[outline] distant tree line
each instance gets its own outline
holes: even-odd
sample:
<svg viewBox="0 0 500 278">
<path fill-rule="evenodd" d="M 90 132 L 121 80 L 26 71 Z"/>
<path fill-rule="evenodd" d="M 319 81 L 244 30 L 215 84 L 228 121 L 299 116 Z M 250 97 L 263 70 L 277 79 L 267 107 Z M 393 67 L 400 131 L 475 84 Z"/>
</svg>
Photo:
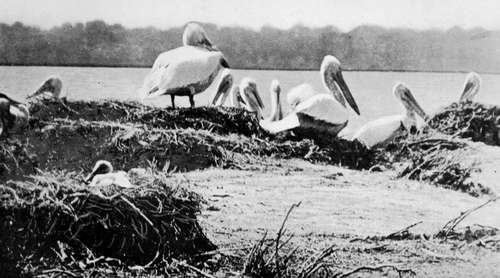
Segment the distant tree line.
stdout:
<svg viewBox="0 0 500 278">
<path fill-rule="evenodd" d="M 480 28 L 466 30 L 456 27 L 446 30 L 429 30 L 419 31 L 408 29 L 390 29 L 374 26 L 360 26 L 348 32 L 343 32 L 334 27 L 311 28 L 300 25 L 285 30 L 267 26 L 257 30 L 240 27 L 221 27 L 211 24 L 203 24 L 212 41 L 224 52 L 231 66 L 237 68 L 315 69 L 317 69 L 324 55 L 332 54 L 338 57 L 346 69 L 375 70 L 468 71 L 500 72 L 500 31 L 490 31 Z M 85 23 L 66 24 L 46 30 L 16 22 L 12 25 L 0 24 L 0 65 L 81 65 L 104 66 L 150 66 L 159 53 L 181 45 L 182 27 L 160 30 L 152 27 L 128 29 L 118 24 L 110 25 L 98 20 Z"/>
</svg>

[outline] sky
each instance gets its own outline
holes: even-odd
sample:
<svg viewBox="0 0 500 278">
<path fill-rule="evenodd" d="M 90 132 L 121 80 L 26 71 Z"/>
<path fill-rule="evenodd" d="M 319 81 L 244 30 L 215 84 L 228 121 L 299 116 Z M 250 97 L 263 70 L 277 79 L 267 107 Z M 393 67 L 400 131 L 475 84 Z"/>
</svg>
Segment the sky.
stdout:
<svg viewBox="0 0 500 278">
<path fill-rule="evenodd" d="M 314 27 L 332 25 L 346 31 L 363 24 L 372 24 L 388 27 L 398 27 L 420 29 L 436 28 L 445 29 L 455 26 L 460 26 L 465 28 L 482 27 L 488 29 L 500 29 L 500 1 L 494 0 L 301 0 L 135 0 L 0 0 L 0 22 L 11 24 L 18 21 L 31 25 L 36 25 L 46 29 L 67 22 L 83 22 L 97 19 L 101 19 L 109 23 L 118 23 L 128 27 L 139 27 L 152 26 L 163 29 L 175 26 L 181 26 L 190 21 L 210 22 L 218 25 L 231 26 L 237 25 L 257 29 L 265 25 L 269 25 L 280 28 L 288 28 L 298 24 Z"/>
</svg>

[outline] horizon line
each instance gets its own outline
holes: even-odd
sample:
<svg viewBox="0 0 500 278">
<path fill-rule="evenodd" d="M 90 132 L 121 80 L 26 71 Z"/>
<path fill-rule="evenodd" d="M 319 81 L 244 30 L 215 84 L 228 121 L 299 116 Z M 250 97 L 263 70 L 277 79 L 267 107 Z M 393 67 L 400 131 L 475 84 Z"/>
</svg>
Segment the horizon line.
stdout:
<svg viewBox="0 0 500 278">
<path fill-rule="evenodd" d="M 119 64 L 115 65 L 109 64 L 77 64 L 79 63 L 70 64 L 30 63 L 0 63 L 0 66 L 5 67 L 53 67 L 98 68 L 151 68 L 151 65 L 141 64 Z M 425 73 L 468 73 L 472 71 L 464 70 L 429 70 L 407 69 L 367 69 L 343 68 L 342 71 L 349 72 L 392 72 Z M 229 68 L 232 70 L 243 70 L 266 71 L 318 71 L 318 68 L 290 68 L 268 67 L 239 67 L 237 68 Z M 500 71 L 474 71 L 479 74 L 500 75 Z"/>
</svg>

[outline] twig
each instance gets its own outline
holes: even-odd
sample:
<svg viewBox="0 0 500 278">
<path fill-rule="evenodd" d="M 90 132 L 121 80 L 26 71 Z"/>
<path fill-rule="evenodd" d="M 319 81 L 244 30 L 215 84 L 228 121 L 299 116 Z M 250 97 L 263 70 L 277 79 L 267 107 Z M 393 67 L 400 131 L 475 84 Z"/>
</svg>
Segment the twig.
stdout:
<svg viewBox="0 0 500 278">
<path fill-rule="evenodd" d="M 333 276 L 333 277 L 338 278 L 343 278 L 348 277 L 356 273 L 365 271 L 369 271 L 371 272 L 376 271 L 380 272 L 384 270 L 385 269 L 391 269 L 399 273 L 400 278 L 402 274 L 406 273 L 410 275 L 416 275 L 416 273 L 411 269 L 399 269 L 397 266 L 393 265 L 381 265 L 379 266 L 362 266 L 350 271 L 343 273 L 339 273 Z"/>
<path fill-rule="evenodd" d="M 478 206 L 465 211 L 460 214 L 459 216 L 452 219 L 445 224 L 436 235 L 436 236 L 441 237 L 447 237 L 450 232 L 454 230 L 457 225 L 473 212 L 478 210 L 487 205 L 500 199 L 500 197 L 496 197 L 496 198 L 491 199 L 482 204 Z"/>
<path fill-rule="evenodd" d="M 180 261 L 182 262 L 178 262 L 179 265 L 187 268 L 205 277 L 210 278 L 216 278 L 216 277 L 201 270 L 189 264 L 184 261 Z"/>
<path fill-rule="evenodd" d="M 390 239 L 398 235 L 400 235 L 405 232 L 406 232 L 410 231 L 408 230 L 422 223 L 424 221 L 419 221 L 417 222 L 412 224 L 398 231 L 392 233 L 386 236 L 385 238 Z"/>
<path fill-rule="evenodd" d="M 295 208 L 299 207 L 301 203 L 301 201 L 293 205 L 292 203 L 292 205 L 289 209 L 285 217 L 277 234 L 275 248 L 275 252 L 274 257 L 275 255 L 275 261 L 278 277 L 278 278 L 282 276 L 281 275 L 279 260 L 279 251 L 280 241 L 283 231 L 284 227 L 289 216 L 293 210 Z"/>
</svg>

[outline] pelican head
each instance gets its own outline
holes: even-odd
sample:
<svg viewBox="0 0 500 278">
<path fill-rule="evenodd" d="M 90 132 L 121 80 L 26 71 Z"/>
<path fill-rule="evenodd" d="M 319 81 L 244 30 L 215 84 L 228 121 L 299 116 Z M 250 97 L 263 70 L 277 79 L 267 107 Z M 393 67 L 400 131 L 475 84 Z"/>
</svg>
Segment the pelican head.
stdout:
<svg viewBox="0 0 500 278">
<path fill-rule="evenodd" d="M 258 117 L 262 119 L 262 110 L 264 106 L 263 102 L 258 92 L 256 81 L 250 78 L 246 77 L 241 82 L 239 86 L 239 91 L 243 105 L 244 104 L 245 109 L 251 112 L 256 112 Z"/>
<path fill-rule="evenodd" d="M 351 93 L 349 88 L 345 82 L 342 74 L 341 65 L 338 59 L 332 55 L 328 55 L 323 58 L 320 70 L 324 86 L 330 90 L 339 103 L 340 103 L 346 108 L 345 101 L 346 100 L 352 108 L 358 115 L 360 114 L 359 109 Z"/>
<path fill-rule="evenodd" d="M 473 101 L 475 97 L 479 91 L 481 82 L 481 79 L 479 75 L 475 72 L 471 72 L 465 77 L 464 89 L 461 96 L 459 100 L 459 102 Z"/>
<path fill-rule="evenodd" d="M 410 90 L 405 84 L 401 83 L 397 83 L 393 88 L 393 92 L 396 98 L 399 99 L 405 108 L 407 112 L 407 115 L 414 117 L 414 113 L 415 113 L 420 116 L 420 117 L 426 121 L 430 118 L 428 116 L 425 112 L 420 106 L 414 97 Z"/>
<path fill-rule="evenodd" d="M 203 47 L 213 51 L 218 51 L 217 47 L 212 44 L 205 32 L 203 28 L 197 23 L 192 22 L 187 24 L 184 30 L 182 41 L 184 46 L 189 46 Z"/>
<path fill-rule="evenodd" d="M 229 94 L 230 90 L 233 85 L 233 77 L 229 69 L 224 69 L 222 73 L 220 82 L 219 83 L 217 91 L 212 100 L 211 105 L 216 105 L 218 102 L 218 106 L 222 106 L 225 102 Z"/>
<path fill-rule="evenodd" d="M 269 120 L 273 121 L 277 121 L 283 119 L 283 115 L 281 107 L 281 103 L 280 98 L 281 88 L 278 80 L 272 80 L 270 87 L 272 111 Z"/>
<path fill-rule="evenodd" d="M 35 92 L 27 97 L 28 99 L 45 93 L 47 92 L 52 94 L 54 98 L 58 99 L 62 97 L 61 92 L 62 94 L 62 82 L 60 78 L 56 76 L 52 76 L 42 83 L 42 84 Z"/>
<path fill-rule="evenodd" d="M 85 183 L 87 183 L 91 182 L 93 178 L 97 175 L 110 173 L 113 172 L 113 168 L 110 162 L 105 160 L 98 160 L 95 165 L 92 171 L 84 180 Z"/>
</svg>

